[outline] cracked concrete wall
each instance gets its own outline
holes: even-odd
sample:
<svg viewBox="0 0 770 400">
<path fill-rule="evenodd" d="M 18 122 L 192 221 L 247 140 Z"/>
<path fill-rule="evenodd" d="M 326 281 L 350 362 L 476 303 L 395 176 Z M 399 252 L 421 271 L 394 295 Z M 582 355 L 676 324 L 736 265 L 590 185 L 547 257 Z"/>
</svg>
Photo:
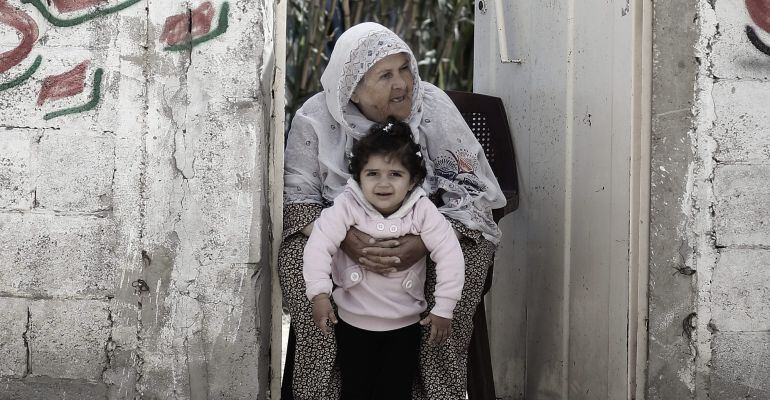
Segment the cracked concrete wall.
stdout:
<svg viewBox="0 0 770 400">
<path fill-rule="evenodd" d="M 701 38 L 698 49 L 701 60 L 698 82 L 698 115 L 695 131 L 697 150 L 694 193 L 695 257 L 699 283 L 698 308 L 698 380 L 703 385 L 697 392 L 699 398 L 722 399 L 749 398 L 770 398 L 770 314 L 766 311 L 770 300 L 770 271 L 768 261 L 770 245 L 770 192 L 766 183 L 770 175 L 770 150 L 767 99 L 770 88 L 770 52 L 766 44 L 770 42 L 770 2 L 719 0 L 712 2 L 700 1 Z"/>
<path fill-rule="evenodd" d="M 770 159 L 769 125 L 767 112 L 770 72 L 770 3 L 750 0 L 690 0 L 670 3 L 656 2 L 655 68 L 653 99 L 653 162 L 650 291 L 650 331 L 648 399 L 688 398 L 707 399 L 770 398 L 770 315 L 767 310 L 770 299 L 770 227 L 770 192 L 767 188 Z M 674 122 L 662 123 L 674 115 L 680 115 Z"/>
<path fill-rule="evenodd" d="M 99 2 L 83 0 L 23 3 L 19 0 L 0 0 L 0 311 L 0 399 L 268 398 L 270 326 L 269 155 L 273 140 L 269 127 L 271 115 L 273 1 L 186 1 L 136 0 Z"/>
</svg>

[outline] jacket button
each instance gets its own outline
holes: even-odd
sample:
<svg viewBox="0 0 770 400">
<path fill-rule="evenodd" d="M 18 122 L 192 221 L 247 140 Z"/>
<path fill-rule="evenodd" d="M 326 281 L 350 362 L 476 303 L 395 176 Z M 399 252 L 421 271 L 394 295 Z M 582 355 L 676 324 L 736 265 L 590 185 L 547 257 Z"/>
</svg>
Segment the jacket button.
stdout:
<svg viewBox="0 0 770 400">
<path fill-rule="evenodd" d="M 352 272 L 350 275 L 350 279 L 354 282 L 358 282 L 361 278 L 361 277 L 360 273 L 356 272 Z"/>
<path fill-rule="evenodd" d="M 383 229 L 385 228 L 383 223 L 378 223 L 376 226 L 377 230 L 381 231 L 385 230 Z"/>
<path fill-rule="evenodd" d="M 410 289 L 413 285 L 413 281 L 411 280 L 407 280 L 404 282 L 404 286 L 406 289 Z"/>
<path fill-rule="evenodd" d="M 389 231 L 392 233 L 396 233 L 398 231 L 398 227 L 394 225 L 392 225 L 391 227 L 390 225 Z"/>
</svg>

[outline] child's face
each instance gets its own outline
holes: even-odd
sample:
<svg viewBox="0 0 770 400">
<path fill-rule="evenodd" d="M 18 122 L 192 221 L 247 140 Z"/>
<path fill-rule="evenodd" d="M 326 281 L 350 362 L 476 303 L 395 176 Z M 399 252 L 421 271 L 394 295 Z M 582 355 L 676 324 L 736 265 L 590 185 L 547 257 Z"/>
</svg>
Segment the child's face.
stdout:
<svg viewBox="0 0 770 400">
<path fill-rule="evenodd" d="M 359 178 L 361 188 L 366 199 L 376 209 L 385 216 L 389 215 L 396 211 L 401 205 L 407 194 L 414 186 L 410 174 L 400 161 L 383 155 L 371 155 L 362 169 Z"/>
</svg>

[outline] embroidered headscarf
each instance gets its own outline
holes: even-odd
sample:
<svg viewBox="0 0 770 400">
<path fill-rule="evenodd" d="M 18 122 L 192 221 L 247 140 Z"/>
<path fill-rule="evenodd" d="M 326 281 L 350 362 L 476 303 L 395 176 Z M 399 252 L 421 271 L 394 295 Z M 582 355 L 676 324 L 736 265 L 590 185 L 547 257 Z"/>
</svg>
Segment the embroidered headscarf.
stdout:
<svg viewBox="0 0 770 400">
<path fill-rule="evenodd" d="M 376 121 L 369 121 L 350 100 L 354 90 L 367 71 L 378 61 L 392 54 L 405 53 L 409 55 L 411 72 L 414 77 L 411 114 L 405 121 L 411 126 L 415 142 L 420 143 L 429 175 L 422 184 L 425 191 L 440 198 L 439 210 L 447 217 L 483 234 L 485 238 L 495 243 L 499 243 L 500 231 L 491 218 L 491 210 L 505 205 L 505 199 L 480 145 L 457 109 L 447 95 L 440 89 L 427 82 L 420 81 L 416 60 L 408 45 L 394 33 L 382 25 L 368 22 L 351 27 L 339 37 L 321 80 L 324 91 L 307 100 L 294 116 L 285 151 L 285 176 L 284 199 L 286 203 L 311 203 L 327 205 L 342 191 L 350 175 L 347 168 L 352 145 L 363 136 Z"/>
</svg>

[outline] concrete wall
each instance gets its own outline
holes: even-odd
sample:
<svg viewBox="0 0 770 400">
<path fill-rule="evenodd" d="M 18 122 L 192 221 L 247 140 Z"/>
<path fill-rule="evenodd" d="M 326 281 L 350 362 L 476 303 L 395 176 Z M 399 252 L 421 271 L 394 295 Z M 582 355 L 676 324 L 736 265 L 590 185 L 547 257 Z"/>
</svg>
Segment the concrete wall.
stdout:
<svg viewBox="0 0 770 400">
<path fill-rule="evenodd" d="M 651 250 L 650 315 L 650 358 L 648 399 L 688 398 L 709 399 L 770 398 L 770 315 L 767 310 L 770 299 L 770 255 L 769 204 L 770 149 L 767 105 L 770 91 L 770 5 L 767 1 L 715 0 L 656 2 L 656 70 L 653 103 L 654 117 L 653 174 L 653 216 Z"/>
<path fill-rule="evenodd" d="M 720 0 L 712 3 L 700 1 L 701 37 L 697 48 L 701 59 L 697 90 L 697 116 L 694 136 L 697 148 L 694 172 L 693 207 L 695 234 L 695 262 L 698 272 L 698 375 L 704 387 L 697 392 L 702 399 L 707 391 L 710 399 L 770 398 L 770 262 L 770 190 L 767 185 L 770 174 L 770 122 L 767 105 L 770 98 L 770 3 L 758 1 Z"/>
<path fill-rule="evenodd" d="M 267 398 L 270 323 L 269 215 L 267 202 L 271 104 L 273 4 L 269 2 L 126 0 L 119 1 L 67 0 L 39 1 L 0 0 L 0 351 L 0 399 Z"/>
<path fill-rule="evenodd" d="M 693 248 L 688 233 L 691 229 L 689 194 L 691 190 L 691 172 L 693 157 L 692 137 L 694 90 L 697 67 L 694 50 L 697 39 L 697 0 L 679 0 L 664 2 L 654 2 L 653 23 L 652 111 L 651 131 L 649 292 L 647 388 L 647 398 L 651 400 L 684 399 L 690 398 L 694 392 L 694 366 L 695 354 L 692 339 L 695 335 L 683 332 L 683 324 L 690 324 L 689 317 L 695 311 L 695 280 L 692 263 Z"/>
</svg>

